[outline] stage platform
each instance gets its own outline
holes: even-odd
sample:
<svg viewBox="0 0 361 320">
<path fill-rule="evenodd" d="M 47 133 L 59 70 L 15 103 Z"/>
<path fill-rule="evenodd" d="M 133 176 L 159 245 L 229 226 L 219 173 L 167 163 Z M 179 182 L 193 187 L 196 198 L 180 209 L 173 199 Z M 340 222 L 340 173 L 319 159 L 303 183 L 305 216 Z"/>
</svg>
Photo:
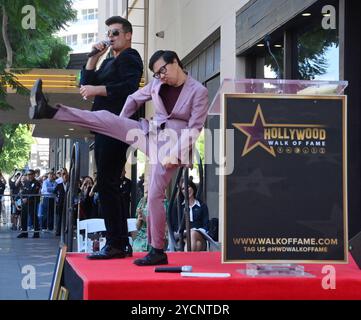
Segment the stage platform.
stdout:
<svg viewBox="0 0 361 320">
<path fill-rule="evenodd" d="M 311 278 L 273 277 L 252 278 L 242 274 L 237 270 L 246 268 L 244 264 L 221 264 L 221 257 L 220 252 L 168 252 L 169 266 L 191 265 L 194 272 L 222 272 L 231 274 L 230 278 L 184 278 L 178 273 L 154 273 L 154 266 L 148 267 L 139 267 L 133 264 L 134 259 L 144 256 L 144 253 L 135 253 L 132 258 L 95 261 L 86 259 L 86 254 L 68 253 L 66 259 L 64 270 L 64 285 L 70 292 L 69 299 L 100 300 L 255 300 L 300 300 L 332 300 L 336 299 L 361 300 L 361 272 L 350 255 L 348 264 L 333 265 L 336 270 L 336 289 L 325 290 L 322 285 L 322 280 L 328 274 L 322 274 L 323 265 L 305 264 L 305 271 L 315 276 Z"/>
</svg>

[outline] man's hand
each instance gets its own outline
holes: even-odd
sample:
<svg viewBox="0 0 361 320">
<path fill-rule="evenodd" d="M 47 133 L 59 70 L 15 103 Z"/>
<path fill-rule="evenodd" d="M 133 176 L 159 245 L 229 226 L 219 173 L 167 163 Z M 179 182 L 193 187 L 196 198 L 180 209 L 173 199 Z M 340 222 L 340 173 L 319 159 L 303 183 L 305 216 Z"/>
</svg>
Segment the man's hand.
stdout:
<svg viewBox="0 0 361 320">
<path fill-rule="evenodd" d="M 161 163 L 165 168 L 166 169 L 172 169 L 179 166 L 180 162 L 178 158 L 173 156 L 174 157 L 167 156 L 166 157 L 165 156 L 161 162 Z"/>
<path fill-rule="evenodd" d="M 143 211 L 141 209 L 137 209 L 138 219 L 139 220 L 143 221 L 144 220 Z"/>
<path fill-rule="evenodd" d="M 103 41 L 101 41 L 93 45 L 92 46 L 91 50 L 92 52 L 95 48 L 96 49 L 99 51 L 93 55 L 90 57 L 89 57 L 87 62 L 86 69 L 93 69 L 99 59 L 106 51 L 108 49 L 107 42 Z"/>
<path fill-rule="evenodd" d="M 99 96 L 107 96 L 106 87 L 104 86 L 83 85 L 81 85 L 80 89 L 80 93 L 85 100 L 90 97 Z"/>
<path fill-rule="evenodd" d="M 107 46 L 105 41 L 101 41 L 97 43 L 92 46 L 92 50 L 95 49 L 99 50 L 98 54 L 97 52 L 93 57 L 90 58 L 96 57 L 94 58 L 98 58 L 107 50 L 108 46 Z"/>
</svg>

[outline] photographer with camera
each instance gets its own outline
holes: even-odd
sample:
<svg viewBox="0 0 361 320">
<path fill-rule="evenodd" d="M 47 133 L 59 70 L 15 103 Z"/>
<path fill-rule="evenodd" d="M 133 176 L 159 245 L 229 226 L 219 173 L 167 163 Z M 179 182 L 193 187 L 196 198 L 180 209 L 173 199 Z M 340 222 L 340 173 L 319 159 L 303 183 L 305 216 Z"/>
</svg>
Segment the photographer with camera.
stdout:
<svg viewBox="0 0 361 320">
<path fill-rule="evenodd" d="M 81 193 L 81 199 L 80 203 L 81 211 L 81 218 L 88 219 L 92 218 L 93 206 L 93 194 L 91 194 L 91 190 L 92 190 L 94 184 L 93 179 L 89 176 L 85 176 L 82 184 L 80 189 Z"/>
<path fill-rule="evenodd" d="M 0 171 L 0 218 L 1 220 L 2 208 L 2 200 L 6 187 L 6 181 L 3 175 L 2 174 L 1 169 Z"/>
</svg>

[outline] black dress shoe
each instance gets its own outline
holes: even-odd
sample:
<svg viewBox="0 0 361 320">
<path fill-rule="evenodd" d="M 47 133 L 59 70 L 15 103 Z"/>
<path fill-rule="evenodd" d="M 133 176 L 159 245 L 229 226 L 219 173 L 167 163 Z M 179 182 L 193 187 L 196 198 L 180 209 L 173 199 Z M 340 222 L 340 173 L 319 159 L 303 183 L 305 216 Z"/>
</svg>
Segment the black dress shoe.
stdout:
<svg viewBox="0 0 361 320">
<path fill-rule="evenodd" d="M 125 258 L 126 256 L 125 252 L 120 249 L 115 248 L 110 246 L 111 245 L 105 245 L 102 249 L 101 251 L 97 252 L 87 256 L 88 259 L 95 260 L 115 259 L 116 258 Z"/>
<path fill-rule="evenodd" d="M 142 266 L 161 265 L 168 264 L 168 261 L 166 253 L 165 254 L 163 250 L 152 248 L 150 252 L 143 258 L 137 259 L 134 262 L 135 265 Z"/>
<path fill-rule="evenodd" d="M 28 233 L 23 232 L 21 233 L 16 237 L 19 238 L 28 238 Z"/>
<path fill-rule="evenodd" d="M 49 119 L 53 118 L 56 113 L 59 110 L 55 108 L 50 106 L 47 101 L 42 91 L 42 81 L 41 79 L 37 79 L 31 90 L 30 99 L 31 105 L 29 109 L 29 118 L 32 119 L 45 119 L 43 118 Z"/>
<path fill-rule="evenodd" d="M 34 238 L 40 238 L 40 236 L 39 232 L 34 232 L 33 237 Z"/>
</svg>

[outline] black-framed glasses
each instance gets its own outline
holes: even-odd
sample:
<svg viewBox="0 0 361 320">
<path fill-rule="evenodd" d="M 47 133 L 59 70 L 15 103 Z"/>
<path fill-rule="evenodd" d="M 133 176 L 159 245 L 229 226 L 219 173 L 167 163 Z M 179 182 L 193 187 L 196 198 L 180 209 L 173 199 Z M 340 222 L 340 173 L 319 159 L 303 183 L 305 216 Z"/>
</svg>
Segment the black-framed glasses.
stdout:
<svg viewBox="0 0 361 320">
<path fill-rule="evenodd" d="M 114 36 L 118 36 L 121 33 L 125 33 L 125 32 L 119 29 L 110 29 L 104 34 L 108 37 Z"/>
<path fill-rule="evenodd" d="M 170 63 L 167 63 L 165 64 L 161 67 L 160 67 L 159 71 L 153 74 L 153 77 L 157 79 L 160 79 L 161 75 L 161 74 L 165 74 L 167 73 L 167 69 L 166 66 Z"/>
</svg>

